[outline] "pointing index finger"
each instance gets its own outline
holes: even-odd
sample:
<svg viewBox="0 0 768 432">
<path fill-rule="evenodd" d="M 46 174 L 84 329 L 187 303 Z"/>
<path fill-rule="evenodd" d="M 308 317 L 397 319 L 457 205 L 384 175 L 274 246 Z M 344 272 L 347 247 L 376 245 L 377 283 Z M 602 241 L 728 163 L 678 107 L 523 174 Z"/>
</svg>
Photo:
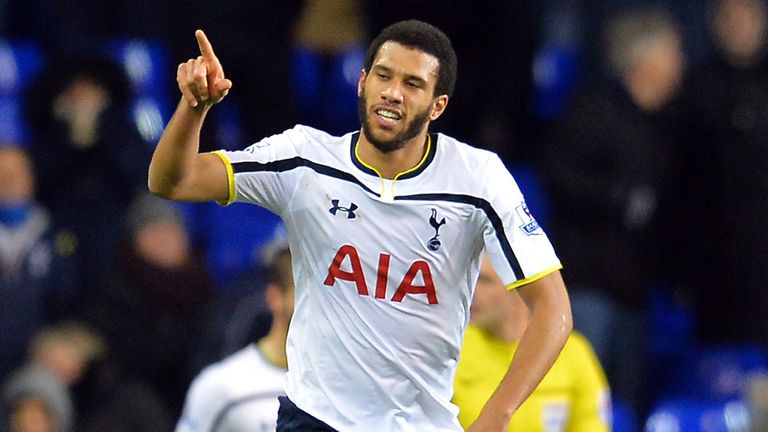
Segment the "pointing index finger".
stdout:
<svg viewBox="0 0 768 432">
<path fill-rule="evenodd" d="M 195 33 L 195 36 L 197 40 L 201 55 L 202 55 L 206 62 L 218 62 L 217 58 L 215 55 L 211 44 L 203 31 L 198 29 Z"/>
</svg>

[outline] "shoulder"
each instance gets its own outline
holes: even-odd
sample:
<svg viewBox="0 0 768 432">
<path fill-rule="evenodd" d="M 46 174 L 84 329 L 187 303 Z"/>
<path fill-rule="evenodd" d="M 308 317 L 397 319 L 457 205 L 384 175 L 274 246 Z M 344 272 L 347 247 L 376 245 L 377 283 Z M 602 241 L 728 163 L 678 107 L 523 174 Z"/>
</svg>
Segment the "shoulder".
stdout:
<svg viewBox="0 0 768 432">
<path fill-rule="evenodd" d="M 296 145 L 305 144 L 328 146 L 336 146 L 344 144 L 348 142 L 353 132 L 348 133 L 340 136 L 333 135 L 325 131 L 308 126 L 299 124 L 284 132 L 285 136 L 294 141 Z"/>
<path fill-rule="evenodd" d="M 479 148 L 450 136 L 441 133 L 437 133 L 432 136 L 437 138 L 438 151 L 442 152 L 446 155 L 452 156 L 469 161 L 475 161 L 486 164 L 488 160 L 498 159 L 498 155 L 491 151 Z"/>
<path fill-rule="evenodd" d="M 260 358 L 257 350 L 253 345 L 249 345 L 223 359 L 204 368 L 194 380 L 191 387 L 191 391 L 202 394 L 213 392 L 220 396 L 229 392 L 230 387 L 236 387 L 242 374 L 252 368 L 253 361 Z"/>
<path fill-rule="evenodd" d="M 480 183 L 480 185 L 484 184 L 489 175 L 497 175 L 502 172 L 507 172 L 506 168 L 498 155 L 491 151 L 479 148 L 444 134 L 439 133 L 432 135 L 437 137 L 436 150 L 439 167 L 442 172 L 459 173 L 466 173 L 466 176 L 460 176 L 463 183 L 474 179 Z"/>
<path fill-rule="evenodd" d="M 341 136 L 335 136 L 321 130 L 305 125 L 298 124 L 293 127 L 282 132 L 266 137 L 244 149 L 244 153 L 259 154 L 273 154 L 276 158 L 301 157 L 320 154 L 324 152 L 337 152 L 338 148 L 348 146 L 353 134 L 352 132 Z"/>
</svg>

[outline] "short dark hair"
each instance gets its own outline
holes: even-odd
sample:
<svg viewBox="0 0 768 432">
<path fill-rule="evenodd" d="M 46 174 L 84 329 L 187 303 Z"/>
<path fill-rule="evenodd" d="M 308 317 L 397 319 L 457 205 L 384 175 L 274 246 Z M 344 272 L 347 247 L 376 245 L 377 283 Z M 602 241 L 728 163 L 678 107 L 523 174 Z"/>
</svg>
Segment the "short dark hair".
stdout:
<svg viewBox="0 0 768 432">
<path fill-rule="evenodd" d="M 427 23 L 417 20 L 408 20 L 398 22 L 387 27 L 370 43 L 364 65 L 365 72 L 369 72 L 373 64 L 374 59 L 382 45 L 389 40 L 408 47 L 416 48 L 437 58 L 439 62 L 438 77 L 434 95 L 440 95 L 444 94 L 451 96 L 455 86 L 457 71 L 457 59 L 456 54 L 447 35 L 437 28 Z"/>
<path fill-rule="evenodd" d="M 279 290 L 284 294 L 294 287 L 292 270 L 291 253 L 286 243 L 286 245 L 277 250 L 271 258 L 267 268 L 270 282 L 278 286 Z"/>
</svg>

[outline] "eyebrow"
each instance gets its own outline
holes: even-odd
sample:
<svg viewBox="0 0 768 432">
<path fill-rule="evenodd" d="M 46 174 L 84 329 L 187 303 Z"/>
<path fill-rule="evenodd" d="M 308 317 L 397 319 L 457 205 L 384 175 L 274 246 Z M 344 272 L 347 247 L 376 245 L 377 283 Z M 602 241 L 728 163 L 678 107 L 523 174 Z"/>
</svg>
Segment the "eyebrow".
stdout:
<svg viewBox="0 0 768 432">
<path fill-rule="evenodd" d="M 420 77 L 415 75 L 410 74 L 406 74 L 406 81 L 415 81 L 422 85 L 426 85 L 427 81 Z M 377 69 L 382 71 L 386 73 L 393 73 L 392 69 L 386 66 L 380 64 L 376 64 L 372 66 L 372 71 Z"/>
</svg>

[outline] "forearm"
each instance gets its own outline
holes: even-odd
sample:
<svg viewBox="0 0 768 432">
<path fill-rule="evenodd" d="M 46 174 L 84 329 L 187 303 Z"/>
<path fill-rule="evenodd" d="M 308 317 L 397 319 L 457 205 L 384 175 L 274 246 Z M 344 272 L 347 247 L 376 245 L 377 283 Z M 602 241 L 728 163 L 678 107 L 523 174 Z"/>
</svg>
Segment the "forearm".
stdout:
<svg viewBox="0 0 768 432">
<path fill-rule="evenodd" d="M 525 295 L 520 291 L 531 311 L 531 317 L 508 370 L 499 386 L 484 407 L 478 420 L 477 430 L 505 430 L 512 416 L 520 406 L 531 394 L 557 358 L 572 330 L 572 319 L 569 300 L 558 271 L 540 280 L 518 289 L 528 291 Z"/>
<path fill-rule="evenodd" d="M 534 315 L 519 345 L 509 369 L 504 378 L 484 409 L 497 414 L 506 424 L 518 408 L 530 395 L 550 368 L 558 356 L 571 330 L 570 323 L 566 321 L 562 313 L 554 312 L 540 313 L 538 318 Z"/>
<path fill-rule="evenodd" d="M 159 141 L 152 157 L 149 168 L 149 188 L 153 193 L 166 198 L 175 198 L 174 193 L 176 188 L 194 169 L 197 160 L 199 149 L 200 133 L 208 108 L 202 108 L 202 104 L 195 108 L 191 107 L 186 101 L 182 99 Z"/>
</svg>

